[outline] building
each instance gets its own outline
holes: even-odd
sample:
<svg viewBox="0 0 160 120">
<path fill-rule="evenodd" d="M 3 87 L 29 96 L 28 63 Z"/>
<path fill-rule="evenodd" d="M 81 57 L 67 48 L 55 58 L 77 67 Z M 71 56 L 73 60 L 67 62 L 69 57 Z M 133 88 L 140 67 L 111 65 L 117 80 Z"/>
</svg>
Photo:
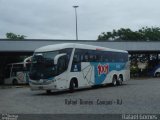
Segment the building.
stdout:
<svg viewBox="0 0 160 120">
<path fill-rule="evenodd" d="M 9 62 L 12 62 L 12 60 L 8 60 L 9 58 L 13 58 L 19 56 L 28 56 L 32 55 L 35 49 L 40 47 L 42 46 L 54 44 L 63 43 L 76 43 L 87 44 L 105 47 L 116 49 L 126 50 L 129 52 L 131 61 L 133 61 L 130 63 L 134 65 L 137 64 L 139 61 L 143 63 L 146 61 L 150 61 L 151 67 L 154 62 L 158 63 L 159 62 L 160 46 L 160 42 L 149 42 L 151 41 L 145 42 L 139 42 L 133 41 L 127 42 L 123 41 L 117 42 L 96 41 L 86 40 L 63 40 L 56 40 L 38 39 L 32 39 L 18 40 L 0 39 L 0 61 L 0 77 L 1 77 L 0 81 L 2 82 L 3 77 L 4 77 L 2 72 L 4 72 L 5 68 L 4 70 L 5 65 Z M 15 61 L 14 59 L 13 62 Z"/>
</svg>

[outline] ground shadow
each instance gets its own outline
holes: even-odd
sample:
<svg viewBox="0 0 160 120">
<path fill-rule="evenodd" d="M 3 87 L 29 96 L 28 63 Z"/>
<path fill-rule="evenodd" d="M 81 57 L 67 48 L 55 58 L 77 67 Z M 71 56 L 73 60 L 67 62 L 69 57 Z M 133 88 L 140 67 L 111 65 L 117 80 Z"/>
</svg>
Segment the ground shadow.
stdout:
<svg viewBox="0 0 160 120">
<path fill-rule="evenodd" d="M 57 91 L 55 92 L 47 93 L 45 92 L 36 94 L 34 95 L 41 96 L 42 95 L 47 96 L 58 95 L 69 94 L 73 94 L 79 92 L 85 92 L 90 90 L 94 90 L 107 88 L 114 87 L 110 84 L 106 84 L 108 85 L 100 85 L 94 86 L 87 88 L 83 88 L 77 89 L 73 92 L 72 93 L 68 90 Z M 120 85 L 123 86 L 128 85 L 126 84 L 122 84 L 124 85 Z M 118 87 L 120 86 L 115 86 Z"/>
</svg>

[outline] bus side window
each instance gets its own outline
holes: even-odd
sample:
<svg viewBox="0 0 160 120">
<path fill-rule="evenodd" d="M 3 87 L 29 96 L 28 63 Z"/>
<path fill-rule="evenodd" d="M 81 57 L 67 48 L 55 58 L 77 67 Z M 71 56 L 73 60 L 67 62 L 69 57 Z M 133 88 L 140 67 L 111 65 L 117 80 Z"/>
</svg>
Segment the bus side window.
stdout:
<svg viewBox="0 0 160 120">
<path fill-rule="evenodd" d="M 73 57 L 72 67 L 71 68 L 71 72 L 77 72 L 81 70 L 81 61 L 83 60 L 80 60 L 84 57 L 82 57 L 82 53 L 80 49 L 76 49 Z"/>
<path fill-rule="evenodd" d="M 78 63 L 79 62 L 79 58 L 78 55 L 74 55 L 73 59 L 73 63 Z"/>
<path fill-rule="evenodd" d="M 10 76 L 11 69 L 11 65 L 7 65 L 5 69 L 5 78 L 9 78 Z"/>
<path fill-rule="evenodd" d="M 84 62 L 88 62 L 89 61 L 89 57 L 88 54 L 85 54 L 84 57 Z"/>
<path fill-rule="evenodd" d="M 124 62 L 124 58 L 125 60 L 124 56 L 125 57 L 121 52 L 119 55 L 119 62 Z"/>
<path fill-rule="evenodd" d="M 94 50 L 89 50 L 88 54 L 89 52 L 89 62 L 96 62 L 96 56 L 95 52 L 97 51 Z"/>
<path fill-rule="evenodd" d="M 63 72 L 67 70 L 67 56 L 64 56 L 60 57 L 58 61 L 58 65 L 57 70 L 58 68 L 57 72 L 58 70 L 58 74 Z"/>
<path fill-rule="evenodd" d="M 15 77 L 16 75 L 16 71 L 13 70 L 11 74 L 12 77 Z"/>
<path fill-rule="evenodd" d="M 111 52 L 111 62 L 118 62 L 116 60 L 116 56 L 115 52 Z"/>
<path fill-rule="evenodd" d="M 82 60 L 82 53 L 80 49 L 76 49 L 74 55 L 73 59 L 73 63 L 80 63 Z"/>
</svg>

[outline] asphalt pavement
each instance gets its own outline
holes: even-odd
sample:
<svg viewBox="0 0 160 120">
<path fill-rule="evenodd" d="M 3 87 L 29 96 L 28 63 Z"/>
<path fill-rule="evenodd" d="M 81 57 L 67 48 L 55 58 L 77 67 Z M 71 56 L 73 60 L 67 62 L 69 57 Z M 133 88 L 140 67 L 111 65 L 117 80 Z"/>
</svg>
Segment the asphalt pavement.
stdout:
<svg viewBox="0 0 160 120">
<path fill-rule="evenodd" d="M 0 89 L 0 113 L 21 114 L 138 114 L 156 114 L 160 113 L 160 78 L 151 78 L 149 79 L 137 80 L 133 80 L 127 81 L 123 86 L 112 87 L 109 85 L 95 89 L 91 88 L 78 90 L 74 93 L 70 93 L 67 91 L 54 92 L 51 94 L 47 94 L 43 91 L 31 91 L 29 87 L 26 86 L 22 87 L 9 87 L 5 89 Z"/>
</svg>

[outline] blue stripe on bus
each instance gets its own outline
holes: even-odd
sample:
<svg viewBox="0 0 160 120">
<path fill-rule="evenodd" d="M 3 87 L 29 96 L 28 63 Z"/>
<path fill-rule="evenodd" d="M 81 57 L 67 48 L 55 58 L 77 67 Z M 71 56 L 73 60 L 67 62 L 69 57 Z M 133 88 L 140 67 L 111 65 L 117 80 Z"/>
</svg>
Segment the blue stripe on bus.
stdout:
<svg viewBox="0 0 160 120">
<path fill-rule="evenodd" d="M 120 71 L 124 69 L 125 69 L 125 63 L 113 63 L 99 62 L 92 62 L 90 63 L 92 67 L 93 66 L 94 66 L 95 78 L 95 85 L 102 84 L 104 80 L 105 80 L 109 72 L 114 71 L 112 70 Z"/>
</svg>

